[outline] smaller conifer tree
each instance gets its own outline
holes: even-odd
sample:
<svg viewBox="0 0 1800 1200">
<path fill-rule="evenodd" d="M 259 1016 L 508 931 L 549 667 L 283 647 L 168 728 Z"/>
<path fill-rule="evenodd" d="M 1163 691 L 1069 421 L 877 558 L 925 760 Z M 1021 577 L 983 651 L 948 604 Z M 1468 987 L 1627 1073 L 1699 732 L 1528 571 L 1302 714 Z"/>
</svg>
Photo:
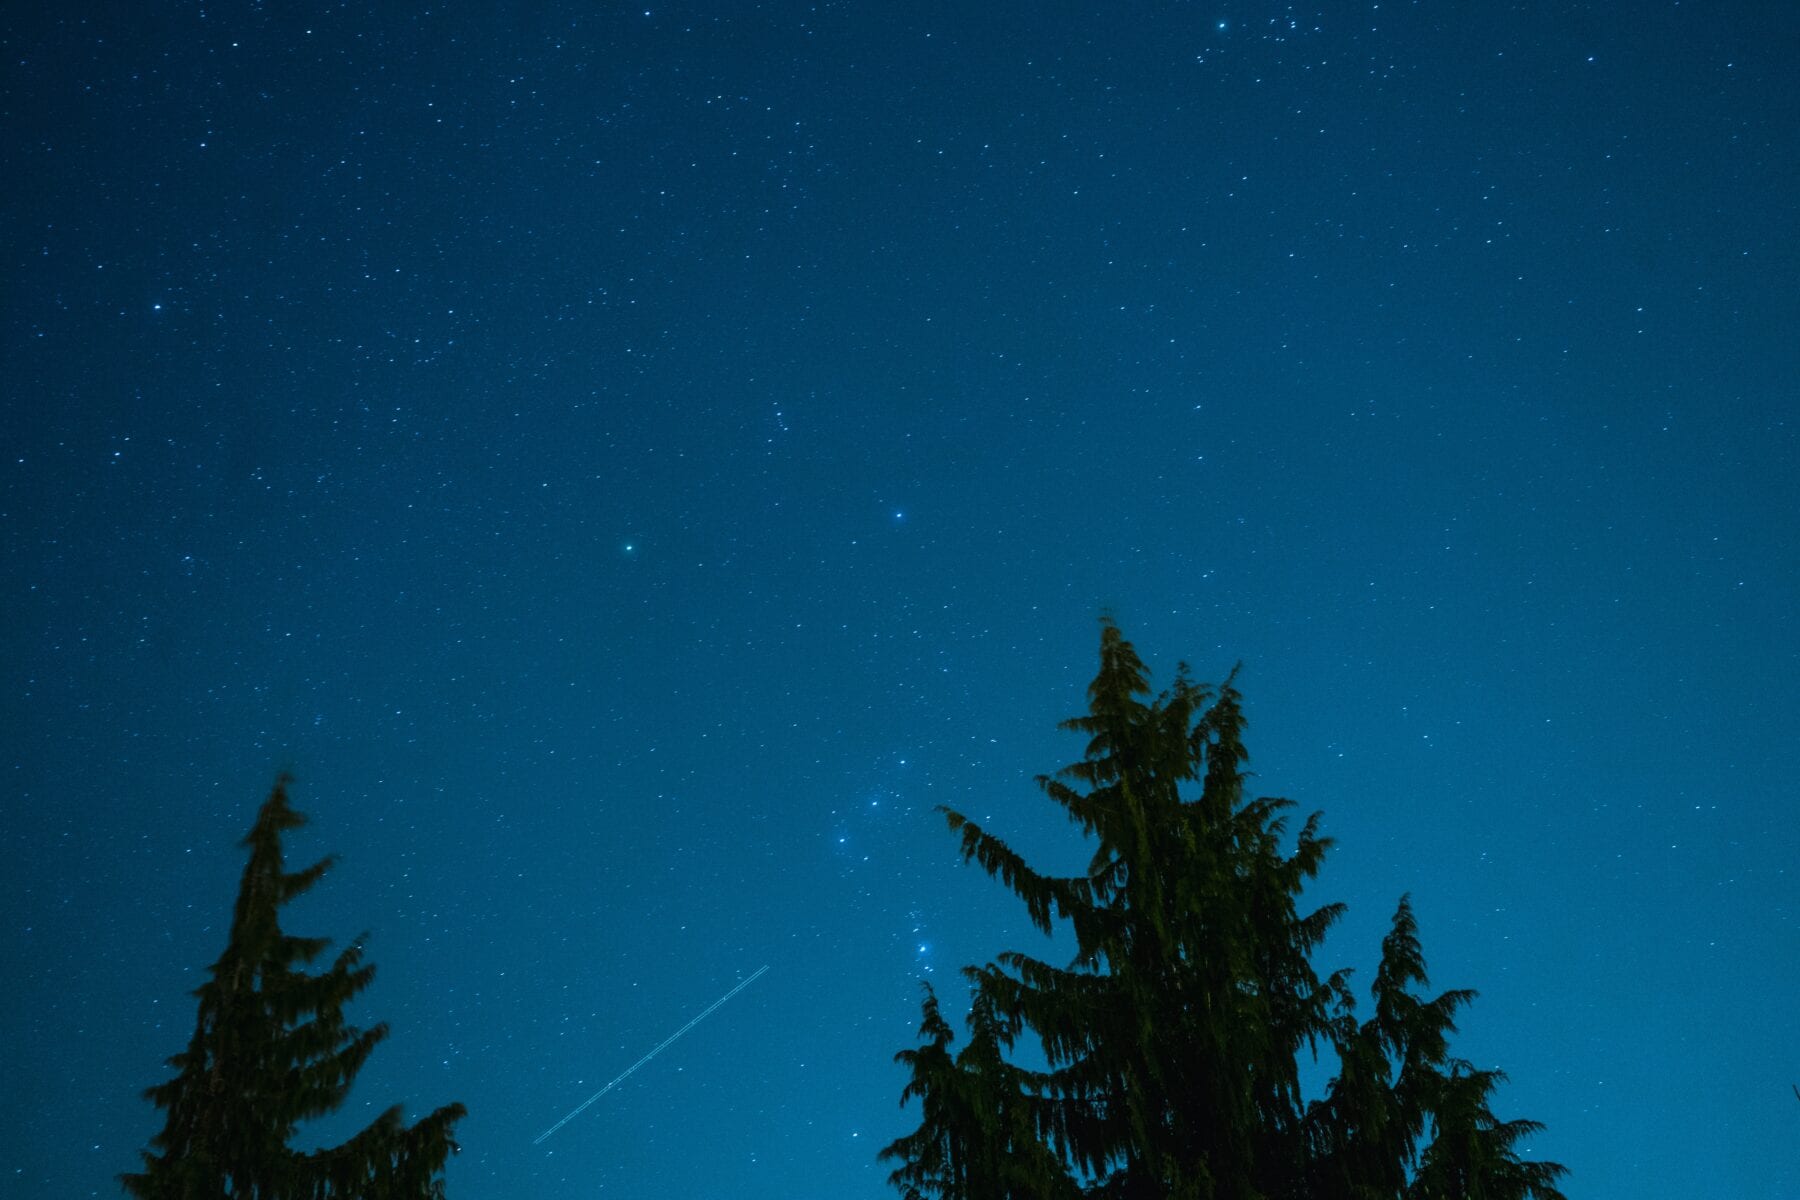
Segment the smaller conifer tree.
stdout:
<svg viewBox="0 0 1800 1200">
<path fill-rule="evenodd" d="M 971 1040 L 954 1058 L 948 1051 L 955 1034 L 942 1016 L 934 990 L 925 983 L 920 1033 L 925 1045 L 897 1053 L 894 1060 L 908 1068 L 911 1076 L 901 1103 L 917 1098 L 924 1112 L 920 1128 L 883 1148 L 880 1159 L 900 1162 L 889 1178 L 908 1200 L 1079 1200 L 1079 1191 L 1067 1177 L 1060 1157 L 1041 1139 L 1051 1101 L 1032 1088 L 1029 1074 L 1005 1060 L 1019 1029 L 998 1013 L 990 998 L 977 992 L 968 1018 Z"/>
<path fill-rule="evenodd" d="M 243 844 L 249 849 L 226 948 L 197 992 L 199 1018 L 188 1048 L 168 1061 L 178 1074 L 144 1093 L 168 1118 L 143 1155 L 144 1170 L 119 1177 L 127 1193 L 144 1200 L 442 1200 L 442 1166 L 454 1145 L 453 1126 L 467 1110 L 452 1103 L 407 1127 L 396 1105 L 342 1145 L 304 1153 L 288 1147 L 299 1123 L 340 1108 L 361 1066 L 389 1031 L 383 1023 L 363 1030 L 345 1022 L 343 1008 L 373 981 L 375 968 L 364 961 L 364 937 L 356 938 L 325 970 L 310 974 L 305 968 L 329 947 L 329 939 L 292 937 L 279 927 L 279 908 L 313 887 L 334 862 L 331 856 L 295 873 L 283 869 L 282 835 L 306 823 L 288 804 L 286 775 L 278 779 Z"/>
</svg>

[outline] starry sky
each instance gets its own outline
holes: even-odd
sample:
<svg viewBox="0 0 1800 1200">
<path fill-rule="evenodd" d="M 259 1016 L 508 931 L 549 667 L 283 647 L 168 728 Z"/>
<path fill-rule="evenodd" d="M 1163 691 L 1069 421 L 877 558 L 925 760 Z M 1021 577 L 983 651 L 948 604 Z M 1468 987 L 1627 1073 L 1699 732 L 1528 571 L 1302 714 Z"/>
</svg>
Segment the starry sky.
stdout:
<svg viewBox="0 0 1800 1200">
<path fill-rule="evenodd" d="M 309 1134 L 340 1139 L 386 1105 L 468 1104 L 451 1196 L 837 1198 L 890 1196 L 875 1150 L 917 1122 L 896 1106 L 926 977 L 962 1011 L 955 969 L 1013 947 L 1050 952 L 1005 890 L 959 860 L 934 805 L 969 811 L 1048 869 L 1075 869 L 1087 853 L 1030 780 L 1080 755 L 1054 722 L 1080 710 L 1107 610 L 1166 682 L 1179 659 L 1215 680 L 1241 659 L 1257 788 L 1322 810 L 1339 846 L 1312 896 L 1352 906 L 1319 962 L 1369 972 L 1398 895 L 1413 894 L 1436 986 L 1478 988 L 1458 1049 L 1511 1075 L 1498 1107 L 1548 1123 L 1532 1152 L 1568 1164 L 1570 1196 L 1800 1195 L 1800 1040 L 1793 714 L 1800 706 L 1800 474 L 1794 470 L 1800 349 L 1800 17 L 1784 3 L 705 3 L 220 3 L 15 5 L 0 18 L 0 368 L 3 372 L 0 877 L 0 1190 L 13 1197 L 108 1196 L 162 1120 L 139 1095 L 192 1033 L 191 989 L 222 947 L 247 827 L 279 769 L 312 822 L 289 856 L 343 861 L 286 919 L 290 931 L 370 938 L 380 977 L 353 1015 L 394 1026 L 342 1112 Z M 540 1147 L 532 1138 L 762 964 L 771 970 Z"/>
</svg>

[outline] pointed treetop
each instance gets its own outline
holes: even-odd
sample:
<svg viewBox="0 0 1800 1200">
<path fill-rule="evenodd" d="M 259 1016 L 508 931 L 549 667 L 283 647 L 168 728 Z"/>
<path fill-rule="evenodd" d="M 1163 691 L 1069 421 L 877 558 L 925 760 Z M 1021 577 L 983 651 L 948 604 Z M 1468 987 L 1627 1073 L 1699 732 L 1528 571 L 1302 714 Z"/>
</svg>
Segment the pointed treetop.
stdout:
<svg viewBox="0 0 1800 1200">
<path fill-rule="evenodd" d="M 343 1008 L 373 982 L 375 967 L 363 961 L 363 938 L 356 939 L 317 974 L 304 968 L 329 945 L 328 939 L 290 936 L 281 929 L 278 910 L 317 882 L 334 861 L 328 857 L 296 873 L 283 870 L 281 836 L 306 822 L 287 802 L 287 775 L 279 777 L 242 844 L 249 850 L 227 945 L 199 990 L 197 1026 L 186 1051 L 168 1060 L 176 1077 L 147 1090 L 145 1096 L 169 1116 L 143 1156 L 144 1171 L 120 1177 L 127 1191 L 146 1200 L 213 1200 L 230 1195 L 272 1200 L 417 1199 L 442 1196 L 441 1165 L 454 1147 L 452 1128 L 465 1113 L 461 1105 L 449 1104 L 409 1127 L 395 1107 L 345 1143 L 304 1154 L 288 1147 L 300 1123 L 339 1109 L 371 1051 L 388 1035 L 385 1024 L 361 1029 L 346 1022 Z"/>
</svg>

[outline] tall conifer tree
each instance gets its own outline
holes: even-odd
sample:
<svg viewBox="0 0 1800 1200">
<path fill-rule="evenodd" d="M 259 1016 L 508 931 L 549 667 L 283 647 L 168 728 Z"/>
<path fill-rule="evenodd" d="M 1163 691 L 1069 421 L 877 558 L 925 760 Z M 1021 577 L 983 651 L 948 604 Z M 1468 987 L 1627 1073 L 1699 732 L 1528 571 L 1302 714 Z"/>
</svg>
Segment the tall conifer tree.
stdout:
<svg viewBox="0 0 1800 1200">
<path fill-rule="evenodd" d="M 1330 848 L 1315 813 L 1288 839 L 1289 801 L 1245 796 L 1244 716 L 1233 678 L 1215 690 L 1196 684 L 1182 666 L 1169 690 L 1152 698 L 1146 666 L 1115 625 L 1106 620 L 1087 713 L 1062 725 L 1089 739 L 1083 759 L 1038 784 L 1095 845 L 1087 871 L 1069 878 L 1040 874 L 1002 841 L 957 812 L 942 810 L 964 853 L 1017 895 L 1041 931 L 1067 921 L 1077 946 L 1073 962 L 1063 968 L 1015 951 L 968 970 L 976 1013 L 997 1030 L 1034 1032 L 1049 1064 L 1043 1073 L 1013 1067 L 999 1098 L 1030 1114 L 1042 1154 L 1061 1165 L 1060 1179 L 1032 1190 L 995 1192 L 916 1168 L 929 1148 L 956 1144 L 968 1162 L 1007 1153 L 1019 1129 L 964 1115 L 946 1099 L 976 1094 L 961 1057 L 948 1063 L 946 1026 L 930 1001 L 923 1049 L 907 1094 L 925 1100 L 926 1123 L 885 1152 L 902 1163 L 892 1178 L 912 1197 L 1054 1196 L 1066 1187 L 1118 1200 L 1397 1200 L 1455 1195 L 1562 1200 L 1553 1185 L 1563 1168 L 1521 1160 L 1515 1145 L 1535 1124 L 1498 1122 L 1486 1105 L 1495 1080 L 1449 1058 L 1454 1013 L 1473 993 L 1415 994 L 1427 980 L 1410 905 L 1403 899 L 1374 984 L 1375 1015 L 1358 1024 L 1346 971 L 1320 979 L 1311 958 L 1343 906 L 1302 911 L 1301 894 Z M 1307 1103 L 1299 1087 L 1301 1054 L 1335 1050 L 1341 1067 L 1323 1099 Z"/>
<path fill-rule="evenodd" d="M 408 1127 L 396 1105 L 341 1146 L 300 1153 L 287 1145 L 301 1122 L 338 1109 L 367 1057 L 388 1032 L 384 1023 L 362 1030 L 345 1022 L 343 1007 L 373 981 L 375 968 L 363 961 L 363 938 L 356 939 L 318 974 L 304 969 L 328 948 L 328 939 L 293 937 L 279 927 L 279 908 L 313 887 L 335 861 L 329 857 L 295 873 L 283 869 L 282 835 L 306 823 L 288 804 L 286 775 L 275 784 L 244 843 L 249 851 L 226 948 L 199 989 L 197 1027 L 186 1051 L 168 1060 L 178 1074 L 144 1093 L 168 1118 L 143 1156 L 144 1170 L 120 1177 L 127 1192 L 144 1200 L 442 1200 L 442 1164 L 453 1149 L 452 1127 L 466 1112 L 461 1104 L 447 1105 Z"/>
</svg>

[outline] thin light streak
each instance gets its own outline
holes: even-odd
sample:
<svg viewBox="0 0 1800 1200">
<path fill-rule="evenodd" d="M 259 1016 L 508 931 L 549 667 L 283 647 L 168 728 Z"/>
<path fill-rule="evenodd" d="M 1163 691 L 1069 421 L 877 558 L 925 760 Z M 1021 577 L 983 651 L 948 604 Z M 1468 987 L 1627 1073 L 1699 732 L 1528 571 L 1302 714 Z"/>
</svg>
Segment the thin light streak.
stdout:
<svg viewBox="0 0 1800 1200">
<path fill-rule="evenodd" d="M 541 1144 L 552 1135 L 666 1048 L 770 969 L 766 964 L 739 983 L 651 1050 L 543 1133 L 534 1139 L 533 1145 Z"/>
</svg>

